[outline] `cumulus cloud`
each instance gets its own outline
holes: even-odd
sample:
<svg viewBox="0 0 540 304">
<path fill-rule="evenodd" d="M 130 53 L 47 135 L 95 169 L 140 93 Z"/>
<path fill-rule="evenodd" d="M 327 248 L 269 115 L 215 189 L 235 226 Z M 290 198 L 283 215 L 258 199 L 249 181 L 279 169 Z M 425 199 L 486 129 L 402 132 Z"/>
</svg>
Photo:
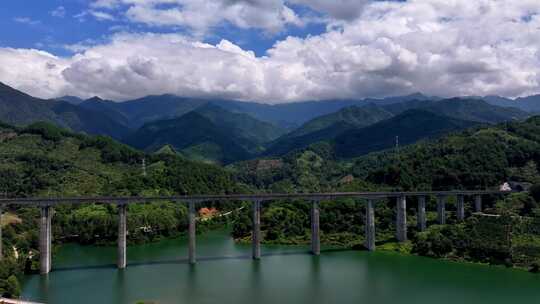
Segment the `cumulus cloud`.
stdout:
<svg viewBox="0 0 540 304">
<path fill-rule="evenodd" d="M 210 29 L 226 22 L 243 29 L 250 28 L 261 29 L 270 33 L 280 32 L 288 25 L 301 26 L 302 21 L 291 8 L 286 5 L 282 0 L 101 0 L 91 3 L 92 7 L 111 9 L 121 7 L 127 18 L 132 21 L 152 26 L 176 26 L 187 27 L 197 35 L 203 35 Z"/>
<path fill-rule="evenodd" d="M 64 59 L 54 56 L 46 52 L 35 50 L 4 48 L 0 48 L 0 81 L 4 82 L 17 88 L 29 94 L 40 97 L 54 97 L 68 85 L 61 73 L 68 65 L 68 61 Z"/>
<path fill-rule="evenodd" d="M 274 103 L 312 99 L 378 97 L 421 91 L 430 95 L 450 96 L 463 95 L 490 95 L 519 96 L 540 93 L 540 8 L 535 0 L 512 1 L 508 0 L 451 1 L 425 0 L 410 0 L 406 2 L 372 2 L 363 6 L 358 16 L 336 27 L 330 27 L 326 33 L 305 38 L 289 37 L 277 42 L 264 56 L 258 56 L 225 39 L 214 46 L 179 34 L 124 33 L 114 34 L 108 42 L 86 46 L 70 58 L 58 58 L 43 52 L 28 50 L 0 49 L 0 80 L 43 97 L 71 94 L 85 97 L 97 95 L 107 98 L 122 100 L 153 94 L 170 93 L 187 96 L 214 96 Z"/>
<path fill-rule="evenodd" d="M 323 13 L 334 19 L 339 20 L 353 20 L 359 17 L 363 10 L 364 6 L 370 2 L 370 0 L 334 0 L 330 1 L 326 0 L 290 0 L 291 3 L 303 5 L 309 7 L 318 12 Z"/>
</svg>

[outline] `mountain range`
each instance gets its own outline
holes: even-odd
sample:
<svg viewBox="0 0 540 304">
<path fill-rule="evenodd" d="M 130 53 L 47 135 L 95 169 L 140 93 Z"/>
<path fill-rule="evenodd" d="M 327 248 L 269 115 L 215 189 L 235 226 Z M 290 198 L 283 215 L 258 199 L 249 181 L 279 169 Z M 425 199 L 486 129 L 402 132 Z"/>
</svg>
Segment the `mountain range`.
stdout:
<svg viewBox="0 0 540 304">
<path fill-rule="evenodd" d="M 263 156 L 279 156 L 296 149 L 300 149 L 318 142 L 330 142 L 339 157 L 352 157 L 378 150 L 392 147 L 396 136 L 400 136 L 400 143 L 407 144 L 425 138 L 429 138 L 482 123 L 487 124 L 524 119 L 540 110 L 540 95 L 513 100 L 496 96 L 457 98 L 447 99 L 416 94 L 378 99 L 313 101 L 272 105 L 241 101 L 180 97 L 172 95 L 148 96 L 131 101 L 117 102 L 95 97 L 85 100 L 72 96 L 66 96 L 50 100 L 36 98 L 0 83 L 0 121 L 17 125 L 25 125 L 38 121 L 47 121 L 78 132 L 108 136 L 149 152 L 157 151 L 165 147 L 178 152 L 189 158 L 213 162 L 226 163 Z"/>
</svg>

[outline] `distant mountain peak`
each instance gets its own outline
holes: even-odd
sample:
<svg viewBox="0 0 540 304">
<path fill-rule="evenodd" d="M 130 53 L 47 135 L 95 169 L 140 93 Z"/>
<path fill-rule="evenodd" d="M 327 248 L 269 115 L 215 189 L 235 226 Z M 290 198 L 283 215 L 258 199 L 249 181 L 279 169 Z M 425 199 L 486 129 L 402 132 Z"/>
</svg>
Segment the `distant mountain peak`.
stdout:
<svg viewBox="0 0 540 304">
<path fill-rule="evenodd" d="M 428 97 L 422 93 L 420 92 L 416 92 L 411 94 L 405 96 L 405 97 L 419 99 L 428 99 Z"/>
<path fill-rule="evenodd" d="M 86 100 L 86 102 L 102 102 L 106 101 L 104 100 L 98 96 L 93 96 L 95 97 L 92 97 Z"/>
<path fill-rule="evenodd" d="M 67 95 L 59 97 L 53 99 L 57 101 L 62 101 L 67 102 L 74 105 L 78 105 L 85 101 L 81 98 L 76 96 L 68 95 Z"/>
</svg>

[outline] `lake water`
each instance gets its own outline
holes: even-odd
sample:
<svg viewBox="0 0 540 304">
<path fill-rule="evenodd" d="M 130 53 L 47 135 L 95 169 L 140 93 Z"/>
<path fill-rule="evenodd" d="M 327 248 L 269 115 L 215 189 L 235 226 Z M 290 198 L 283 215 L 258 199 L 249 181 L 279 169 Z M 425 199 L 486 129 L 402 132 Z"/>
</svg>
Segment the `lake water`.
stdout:
<svg viewBox="0 0 540 304">
<path fill-rule="evenodd" d="M 323 251 L 319 257 L 310 256 L 306 247 L 263 246 L 263 258 L 254 262 L 250 258 L 251 246 L 236 244 L 223 230 L 197 236 L 198 264 L 193 266 L 187 263 L 187 239 L 178 239 L 128 248 L 128 268 L 122 271 L 115 269 L 116 248 L 69 245 L 63 246 L 53 260 L 53 271 L 47 276 L 32 275 L 27 277 L 23 284 L 23 295 L 25 299 L 57 304 L 68 303 L 135 303 L 142 300 L 154 303 L 233 303 L 237 304 L 268 303 L 400 303 L 428 304 L 509 303 L 540 303 L 540 276 L 521 271 L 477 265 L 455 263 L 413 256 L 401 256 L 394 253 L 353 251 Z"/>
</svg>

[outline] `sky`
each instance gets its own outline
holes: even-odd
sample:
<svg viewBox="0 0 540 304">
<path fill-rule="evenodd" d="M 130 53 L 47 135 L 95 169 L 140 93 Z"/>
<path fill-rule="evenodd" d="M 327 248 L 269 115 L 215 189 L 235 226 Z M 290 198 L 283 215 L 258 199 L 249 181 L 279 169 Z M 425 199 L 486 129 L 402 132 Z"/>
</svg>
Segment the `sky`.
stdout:
<svg viewBox="0 0 540 304">
<path fill-rule="evenodd" d="M 350 0 L 9 0 L 1 0 L 0 6 L 0 81 L 34 96 L 44 98 L 72 95 L 87 98 L 94 96 L 120 101 L 151 95 L 172 94 L 183 96 L 236 99 L 274 104 L 310 100 L 354 99 L 403 95 L 417 92 L 445 97 L 469 95 L 498 95 L 508 97 L 526 96 L 540 93 L 540 5 L 537 0 L 404 0 L 400 1 Z"/>
</svg>

